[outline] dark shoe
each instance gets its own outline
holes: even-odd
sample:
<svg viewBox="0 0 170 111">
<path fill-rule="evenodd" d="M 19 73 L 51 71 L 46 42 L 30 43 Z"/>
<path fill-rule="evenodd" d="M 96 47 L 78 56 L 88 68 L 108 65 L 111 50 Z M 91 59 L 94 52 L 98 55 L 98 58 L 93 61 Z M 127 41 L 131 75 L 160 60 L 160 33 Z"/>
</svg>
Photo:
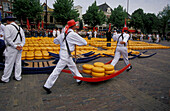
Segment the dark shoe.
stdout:
<svg viewBox="0 0 170 111">
<path fill-rule="evenodd" d="M 13 76 L 13 80 L 18 81 L 20 80 L 18 80 L 14 77 Z"/>
<path fill-rule="evenodd" d="M 132 67 L 131 65 L 126 71 L 128 72 L 129 71 L 133 68 Z"/>
<path fill-rule="evenodd" d="M 0 83 L 8 83 L 6 82 L 5 82 L 1 80 L 0 79 Z"/>
<path fill-rule="evenodd" d="M 48 94 L 52 93 L 50 89 L 43 86 L 43 88 L 46 92 Z"/>
<path fill-rule="evenodd" d="M 83 81 L 81 81 L 76 83 L 78 83 L 79 86 L 82 82 Z"/>
</svg>

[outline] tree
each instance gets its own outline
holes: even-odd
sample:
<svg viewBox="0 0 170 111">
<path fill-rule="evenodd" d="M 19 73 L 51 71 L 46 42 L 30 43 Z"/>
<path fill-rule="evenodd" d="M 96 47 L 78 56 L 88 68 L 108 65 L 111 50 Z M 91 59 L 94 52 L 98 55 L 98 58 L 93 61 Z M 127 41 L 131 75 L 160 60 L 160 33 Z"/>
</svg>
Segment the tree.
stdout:
<svg viewBox="0 0 170 111">
<path fill-rule="evenodd" d="M 40 19 L 41 13 L 43 10 L 43 9 L 39 2 L 38 2 L 34 0 L 15 0 L 14 4 L 13 2 L 13 7 L 12 11 L 15 16 L 16 16 L 19 21 L 24 20 L 22 21 L 26 21 L 26 18 L 29 18 L 29 21 L 32 22 L 35 20 Z"/>
<path fill-rule="evenodd" d="M 108 18 L 108 22 L 114 24 L 114 26 L 115 26 L 119 29 L 120 29 L 124 26 L 125 20 L 126 17 L 127 19 L 127 14 L 125 10 L 124 10 L 122 6 L 119 5 L 116 9 L 115 7 L 114 10 L 113 10 L 111 15 L 109 19 Z"/>
<path fill-rule="evenodd" d="M 156 15 L 151 13 L 146 13 L 148 14 L 144 14 L 144 19 L 143 17 L 144 21 L 143 19 L 144 27 L 144 32 L 148 33 L 152 33 L 154 29 L 155 30 L 158 30 L 159 28 L 158 29 L 159 25 L 159 21 Z"/>
<path fill-rule="evenodd" d="M 165 35 L 166 29 L 168 25 L 168 20 L 170 20 L 170 7 L 168 4 L 165 8 L 164 6 L 163 12 L 162 10 L 158 15 L 158 17 L 161 21 L 162 27 L 162 31 L 164 37 Z"/>
<path fill-rule="evenodd" d="M 105 16 L 103 11 L 99 10 L 99 9 L 96 4 L 96 0 L 92 5 L 93 6 L 89 6 L 87 11 L 86 12 L 83 16 L 83 21 L 84 19 L 85 24 L 92 25 L 90 26 L 95 27 L 97 25 L 102 25 L 106 20 L 106 16 Z"/>
<path fill-rule="evenodd" d="M 61 22 L 62 25 L 66 25 L 69 20 L 73 19 L 77 21 L 78 19 L 78 15 L 79 17 L 78 11 L 73 8 L 74 4 L 73 6 L 73 0 L 56 0 L 54 4 L 53 5 L 54 8 L 53 15 L 57 22 Z"/>
<path fill-rule="evenodd" d="M 137 31 L 137 29 L 141 29 L 143 33 L 144 28 L 143 17 L 144 19 L 144 14 L 143 9 L 140 9 L 140 8 L 136 10 L 132 13 L 131 19 L 131 23 L 130 21 L 131 26 L 133 26 Z"/>
</svg>

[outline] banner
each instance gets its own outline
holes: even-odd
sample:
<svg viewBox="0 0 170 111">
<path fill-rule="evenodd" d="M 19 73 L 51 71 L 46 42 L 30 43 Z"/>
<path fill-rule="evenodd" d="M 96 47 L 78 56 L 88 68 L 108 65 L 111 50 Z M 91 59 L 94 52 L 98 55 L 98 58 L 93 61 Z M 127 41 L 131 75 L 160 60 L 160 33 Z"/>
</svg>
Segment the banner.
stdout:
<svg viewBox="0 0 170 111">
<path fill-rule="evenodd" d="M 28 18 L 27 19 L 27 28 L 30 29 L 30 26 Z"/>
<path fill-rule="evenodd" d="M 109 23 L 109 32 L 111 29 L 111 23 Z"/>
<path fill-rule="evenodd" d="M 44 24 L 42 19 L 42 25 L 41 26 L 43 30 L 44 28 Z"/>
</svg>

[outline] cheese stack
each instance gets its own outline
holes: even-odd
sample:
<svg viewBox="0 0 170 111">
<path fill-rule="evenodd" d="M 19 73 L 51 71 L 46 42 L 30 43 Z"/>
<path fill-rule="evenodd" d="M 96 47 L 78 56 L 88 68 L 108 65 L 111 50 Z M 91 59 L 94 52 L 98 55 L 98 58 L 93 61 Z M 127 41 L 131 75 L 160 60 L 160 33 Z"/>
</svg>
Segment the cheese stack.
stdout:
<svg viewBox="0 0 170 111">
<path fill-rule="evenodd" d="M 99 62 L 95 62 L 94 65 L 95 67 L 92 68 L 92 76 L 95 77 L 103 77 L 105 74 L 105 69 L 103 68 L 104 64 L 105 63 Z"/>
<path fill-rule="evenodd" d="M 30 51 L 26 52 L 26 59 L 29 60 L 33 60 L 34 58 L 34 52 L 33 51 Z"/>
<path fill-rule="evenodd" d="M 115 73 L 114 66 L 110 64 L 106 64 L 108 65 L 103 65 L 103 67 L 105 70 L 105 74 L 106 76 L 111 74 Z"/>
<path fill-rule="evenodd" d="M 42 52 L 40 51 L 35 51 L 35 56 L 34 54 L 35 59 L 42 59 Z"/>
<path fill-rule="evenodd" d="M 94 66 L 90 64 L 85 64 L 81 67 L 83 67 L 83 72 L 91 75 L 92 70 L 91 70 Z"/>
</svg>

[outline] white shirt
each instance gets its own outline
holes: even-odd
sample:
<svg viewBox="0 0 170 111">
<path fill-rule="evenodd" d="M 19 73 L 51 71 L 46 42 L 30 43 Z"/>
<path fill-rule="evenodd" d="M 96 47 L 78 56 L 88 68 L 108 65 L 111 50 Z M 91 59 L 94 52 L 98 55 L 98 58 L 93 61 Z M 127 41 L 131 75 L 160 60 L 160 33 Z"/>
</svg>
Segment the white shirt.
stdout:
<svg viewBox="0 0 170 111">
<path fill-rule="evenodd" d="M 71 29 L 69 29 L 68 32 L 70 32 L 66 38 L 67 42 L 68 42 L 69 48 L 71 52 L 74 51 L 75 47 L 75 45 L 81 46 L 82 45 L 87 45 L 87 44 L 86 40 L 81 37 L 81 36 L 76 33 Z M 64 33 L 63 33 L 58 36 L 58 37 L 54 39 L 54 43 L 56 44 L 60 44 L 60 49 L 67 50 L 65 39 L 63 42 L 64 37 Z"/>
<path fill-rule="evenodd" d="M 53 37 L 56 37 L 56 32 L 57 34 L 56 30 L 53 30 Z"/>
<path fill-rule="evenodd" d="M 4 37 L 4 30 L 5 26 L 2 24 L 0 24 L 0 34 L 1 36 L 2 34 L 2 38 L 0 35 L 0 40 L 1 38 L 3 41 Z"/>
<path fill-rule="evenodd" d="M 128 44 L 127 42 L 128 42 L 128 39 L 129 39 L 129 34 L 123 33 L 123 37 L 125 38 L 122 40 L 122 36 L 120 37 L 121 34 L 116 34 L 116 35 L 113 35 L 113 37 L 112 37 L 114 41 L 118 41 L 117 46 L 124 47 L 124 44 L 120 44 L 120 41 L 124 41 L 125 42 L 125 46 L 127 46 Z M 118 39 L 120 40 L 118 41 Z M 120 37 L 120 38 L 119 38 Z"/>
<path fill-rule="evenodd" d="M 159 39 L 159 34 L 157 34 L 157 39 Z"/>
<path fill-rule="evenodd" d="M 61 35 L 60 34 L 60 31 L 58 29 L 57 31 L 57 36 Z"/>
<path fill-rule="evenodd" d="M 19 45 L 23 47 L 25 43 L 25 34 L 22 28 L 20 26 L 20 32 L 22 37 L 22 41 L 20 40 L 20 36 L 18 35 L 17 39 L 14 41 L 13 41 L 15 38 L 18 32 L 16 28 L 10 24 L 13 24 L 19 29 L 19 27 L 15 22 L 11 22 L 13 23 L 6 25 L 5 30 L 4 28 L 5 36 L 5 44 L 8 45 L 9 45 L 15 48 Z"/>
</svg>

